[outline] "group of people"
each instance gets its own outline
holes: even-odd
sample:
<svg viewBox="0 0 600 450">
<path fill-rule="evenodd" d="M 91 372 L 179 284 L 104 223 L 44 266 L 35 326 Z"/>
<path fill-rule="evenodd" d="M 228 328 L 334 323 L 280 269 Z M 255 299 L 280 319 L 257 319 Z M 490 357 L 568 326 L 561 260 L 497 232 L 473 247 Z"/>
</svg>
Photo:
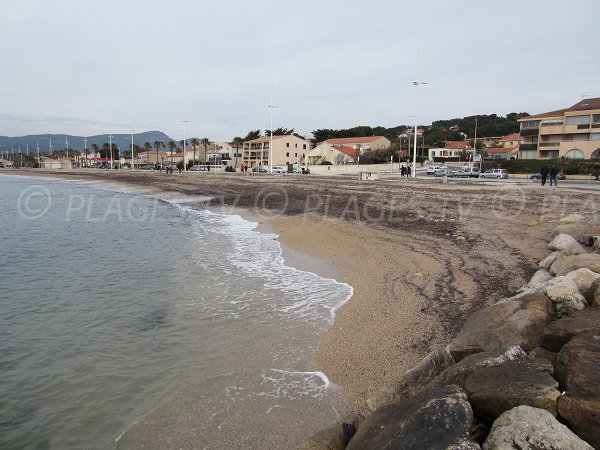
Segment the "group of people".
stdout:
<svg viewBox="0 0 600 450">
<path fill-rule="evenodd" d="M 409 163 L 407 166 L 401 166 L 400 170 L 401 176 L 401 177 L 408 176 L 406 177 L 411 177 L 411 167 Z"/>
<path fill-rule="evenodd" d="M 548 176 L 550 177 L 550 183 L 549 181 L 550 186 L 557 186 L 557 182 L 559 171 L 559 169 L 554 165 L 553 164 L 549 170 L 546 166 L 542 167 L 540 171 L 541 177 L 541 182 L 542 186 L 545 185 L 547 180 Z"/>
</svg>

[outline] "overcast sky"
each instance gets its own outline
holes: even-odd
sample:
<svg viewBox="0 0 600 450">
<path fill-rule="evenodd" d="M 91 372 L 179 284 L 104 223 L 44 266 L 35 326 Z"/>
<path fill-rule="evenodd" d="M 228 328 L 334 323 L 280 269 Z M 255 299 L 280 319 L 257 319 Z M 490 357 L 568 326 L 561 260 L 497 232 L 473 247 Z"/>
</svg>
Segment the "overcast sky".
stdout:
<svg viewBox="0 0 600 450">
<path fill-rule="evenodd" d="M 0 7 L 0 135 L 13 136 L 43 133 L 86 135 L 161 130 L 174 139 L 183 139 L 183 119 L 188 120 L 185 136 L 206 137 L 212 140 L 229 140 L 255 129 L 270 129 L 269 100 L 273 91 L 273 127 L 292 128 L 310 138 L 313 130 L 321 128 L 341 129 L 361 125 L 389 127 L 413 123 L 416 109 L 421 123 L 478 114 L 539 113 L 570 106 L 585 96 L 600 97 L 600 0 L 409 1 L 397 0 L 54 0 L 2 0 Z M 415 79 L 429 83 L 416 88 L 411 84 Z"/>
</svg>

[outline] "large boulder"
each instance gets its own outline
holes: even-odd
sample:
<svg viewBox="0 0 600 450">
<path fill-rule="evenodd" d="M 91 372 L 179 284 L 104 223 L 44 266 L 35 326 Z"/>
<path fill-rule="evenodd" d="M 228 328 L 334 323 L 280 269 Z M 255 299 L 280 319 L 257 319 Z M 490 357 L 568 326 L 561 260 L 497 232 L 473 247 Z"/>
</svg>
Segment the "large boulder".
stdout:
<svg viewBox="0 0 600 450">
<path fill-rule="evenodd" d="M 459 362 L 441 372 L 431 383 L 432 386 L 442 386 L 455 384 L 464 387 L 465 381 L 475 370 L 485 367 L 492 367 L 501 365 L 511 361 L 519 361 L 528 359 L 527 355 L 519 345 L 513 345 L 511 346 L 503 347 L 487 352 L 476 353 L 466 357 Z"/>
<path fill-rule="evenodd" d="M 552 317 L 554 320 L 569 316 L 574 312 L 582 309 L 587 306 L 587 301 L 580 293 L 577 284 L 571 279 L 564 277 L 562 277 L 545 288 L 545 293 L 551 300 L 554 310 Z"/>
<path fill-rule="evenodd" d="M 552 273 L 559 276 L 564 275 L 575 270 L 583 268 L 587 268 L 594 272 L 600 273 L 600 253 L 583 253 L 576 255 L 568 255 L 560 256 L 551 266 L 549 270 Z"/>
<path fill-rule="evenodd" d="M 458 361 L 467 356 L 474 353 L 493 350 L 508 345 L 519 345 L 523 350 L 528 351 L 540 345 L 542 332 L 546 324 L 550 322 L 552 314 L 551 304 L 548 297 L 542 292 L 534 292 L 522 296 L 515 300 L 498 303 L 474 313 L 466 321 L 460 333 L 451 343 L 448 348 L 453 358 Z"/>
<path fill-rule="evenodd" d="M 531 288 L 548 281 L 552 279 L 554 277 L 548 271 L 544 269 L 537 270 L 530 280 L 527 285 L 527 287 Z"/>
<path fill-rule="evenodd" d="M 577 311 L 570 316 L 550 323 L 545 327 L 542 334 L 541 345 L 544 349 L 553 352 L 559 352 L 566 343 L 574 336 L 585 331 L 594 331 L 600 333 L 600 308 L 596 307 L 592 307 Z"/>
<path fill-rule="evenodd" d="M 495 367 L 482 368 L 474 371 L 466 380 L 465 388 L 476 417 L 480 420 L 491 425 L 496 418 L 504 412 L 520 405 L 527 405 L 547 410 L 553 415 L 557 415 L 557 400 L 560 396 L 558 389 L 558 382 L 552 377 L 553 367 L 549 360 L 543 359 L 511 362 Z"/>
<path fill-rule="evenodd" d="M 358 426 L 364 418 L 361 416 L 351 416 L 330 427 L 322 430 L 314 434 L 310 439 L 296 447 L 295 450 L 344 450 L 350 440 L 355 433 Z"/>
<path fill-rule="evenodd" d="M 594 292 L 593 296 L 592 297 L 591 306 L 600 306 L 600 282 L 597 280 L 594 284 L 592 288 Z"/>
<path fill-rule="evenodd" d="M 545 410 L 523 405 L 505 412 L 495 421 L 486 440 L 483 445 L 483 450 L 508 450 L 512 449 L 519 450 L 525 449 L 538 450 L 594 450 L 591 446 L 582 440 L 566 426 L 557 421 L 553 415 Z"/>
<path fill-rule="evenodd" d="M 447 349 L 437 349 L 426 356 L 421 362 L 411 369 L 406 372 L 403 377 L 396 381 L 385 386 L 373 397 L 367 400 L 367 404 L 371 410 L 375 410 L 385 405 L 399 401 L 424 389 L 436 376 L 455 362 Z"/>
<path fill-rule="evenodd" d="M 586 299 L 589 304 L 593 303 L 595 288 L 597 285 L 596 281 L 600 280 L 600 273 L 594 272 L 587 268 L 580 268 L 565 275 L 565 277 L 574 281 L 579 291 Z"/>
<path fill-rule="evenodd" d="M 559 251 L 566 255 L 573 255 L 582 253 L 585 251 L 582 245 L 574 238 L 570 235 L 565 233 L 558 234 L 548 245 L 548 248 L 555 251 Z"/>
<path fill-rule="evenodd" d="M 554 251 L 544 259 L 543 260 L 539 262 L 538 266 L 542 269 L 547 270 L 549 270 L 552 265 L 559 257 L 564 256 L 558 251 Z"/>
<path fill-rule="evenodd" d="M 560 415 L 578 435 L 596 448 L 600 448 L 600 334 L 596 331 L 585 331 L 573 337 L 566 345 L 565 343 L 557 357 L 557 364 L 556 375 L 561 387 L 565 392 L 558 401 L 558 411 Z"/>
<path fill-rule="evenodd" d="M 470 439 L 469 433 L 473 422 L 473 413 L 465 392 L 457 386 L 447 386 L 436 388 L 429 388 L 405 400 L 385 406 L 377 410 L 365 420 L 347 446 L 347 450 L 366 449 L 413 449 L 417 450 L 428 449 L 480 449 L 479 445 Z"/>
</svg>

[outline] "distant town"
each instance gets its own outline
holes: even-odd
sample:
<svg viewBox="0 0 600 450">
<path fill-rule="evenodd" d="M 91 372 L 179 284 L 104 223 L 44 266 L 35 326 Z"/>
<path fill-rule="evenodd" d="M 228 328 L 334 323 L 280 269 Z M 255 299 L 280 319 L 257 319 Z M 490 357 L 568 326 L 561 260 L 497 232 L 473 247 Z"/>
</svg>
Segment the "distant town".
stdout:
<svg viewBox="0 0 600 450">
<path fill-rule="evenodd" d="M 402 126 L 391 128 L 362 126 L 343 130 L 315 130 L 311 140 L 289 129 L 265 130 L 264 135 L 258 130 L 251 131 L 244 137 L 235 137 L 229 142 L 216 142 L 204 137 L 176 141 L 160 132 L 152 132 L 97 136 L 93 139 L 70 136 L 48 135 L 29 136 L 18 138 L 0 137 L 0 167 L 37 167 L 47 169 L 94 168 L 109 169 L 157 169 L 168 168 L 182 170 L 254 171 L 260 171 L 267 167 L 276 166 L 286 171 L 299 171 L 304 167 L 323 165 L 381 164 L 415 160 L 420 162 L 469 161 L 479 158 L 490 160 L 600 160 L 600 98 L 585 98 L 569 107 L 533 115 L 512 113 L 506 117 L 492 116 L 477 116 L 433 122 L 431 126 Z M 141 144 L 143 138 L 151 138 Z"/>
</svg>

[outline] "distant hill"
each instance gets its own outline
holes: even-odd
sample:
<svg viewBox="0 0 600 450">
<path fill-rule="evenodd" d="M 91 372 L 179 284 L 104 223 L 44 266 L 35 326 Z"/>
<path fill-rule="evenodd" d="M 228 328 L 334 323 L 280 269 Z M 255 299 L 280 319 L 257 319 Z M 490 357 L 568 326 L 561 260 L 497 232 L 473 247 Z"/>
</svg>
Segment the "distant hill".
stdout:
<svg viewBox="0 0 600 450">
<path fill-rule="evenodd" d="M 49 153 L 51 140 L 53 150 L 64 149 L 68 140 L 69 149 L 84 151 L 84 137 L 71 135 L 57 134 L 41 134 L 15 137 L 0 136 L 0 151 L 10 150 L 14 147 L 15 153 L 20 146 L 23 153 L 25 152 L 28 145 L 30 152 L 36 152 L 38 143 L 41 153 Z M 164 133 L 159 131 L 149 131 L 141 133 L 134 133 L 133 138 L 134 144 L 143 147 L 146 142 L 162 141 L 166 146 L 169 141 L 173 140 L 177 143 L 179 142 L 171 138 Z M 122 150 L 128 150 L 131 143 L 131 134 L 112 134 L 112 143 Z M 104 135 L 87 136 L 87 144 L 88 150 L 93 143 L 101 147 L 105 143 L 109 143 L 109 134 L 102 134 Z"/>
</svg>

